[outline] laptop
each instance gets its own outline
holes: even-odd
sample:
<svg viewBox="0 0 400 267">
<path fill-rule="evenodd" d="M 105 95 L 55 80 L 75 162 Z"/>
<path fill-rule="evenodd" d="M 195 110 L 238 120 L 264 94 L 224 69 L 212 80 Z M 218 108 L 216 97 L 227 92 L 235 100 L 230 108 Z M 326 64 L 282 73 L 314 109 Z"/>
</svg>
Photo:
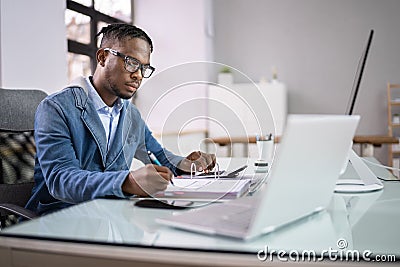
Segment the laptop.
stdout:
<svg viewBox="0 0 400 267">
<path fill-rule="evenodd" d="M 262 188 L 253 195 L 223 203 L 217 203 L 162 218 L 157 219 L 157 223 L 181 229 L 214 235 L 219 235 L 248 240 L 263 234 L 269 233 L 277 229 L 323 210 L 328 206 L 332 197 L 339 174 L 342 168 L 347 162 L 349 149 L 359 121 L 359 116 L 337 115 L 288 115 L 286 128 L 278 148 L 276 157 L 273 163 L 268 177 Z"/>
</svg>

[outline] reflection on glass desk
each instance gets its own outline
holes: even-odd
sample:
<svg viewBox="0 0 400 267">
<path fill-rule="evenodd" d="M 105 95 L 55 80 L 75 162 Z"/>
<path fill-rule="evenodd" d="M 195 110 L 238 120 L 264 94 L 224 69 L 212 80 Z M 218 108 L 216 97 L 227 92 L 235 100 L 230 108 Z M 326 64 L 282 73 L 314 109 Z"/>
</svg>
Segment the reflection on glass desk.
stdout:
<svg viewBox="0 0 400 267">
<path fill-rule="evenodd" d="M 315 251 L 319 256 L 329 249 L 344 250 L 372 251 L 372 255 L 394 255 L 399 261 L 400 253 L 400 232 L 398 225 L 400 218 L 400 183 L 396 181 L 386 181 L 384 185 L 384 190 L 370 193 L 352 194 L 334 194 L 330 206 L 327 210 L 278 230 L 274 232 L 246 242 L 234 239 L 193 233 L 163 226 L 156 223 L 156 219 L 164 217 L 174 213 L 179 213 L 183 210 L 152 209 L 137 207 L 134 200 L 121 200 L 99 199 L 80 204 L 43 217 L 8 228 L 0 232 L 0 247 L 8 246 L 4 242 L 7 237 L 20 238 L 27 237 L 37 239 L 72 241 L 110 245 L 144 246 L 154 248 L 167 248 L 202 251 L 228 252 L 240 255 L 250 254 L 257 263 L 257 253 L 267 248 L 268 252 L 275 251 Z M 379 168 L 371 167 L 378 176 L 385 179 L 394 179 L 389 172 Z M 351 176 L 353 172 L 349 171 L 344 175 Z"/>
</svg>

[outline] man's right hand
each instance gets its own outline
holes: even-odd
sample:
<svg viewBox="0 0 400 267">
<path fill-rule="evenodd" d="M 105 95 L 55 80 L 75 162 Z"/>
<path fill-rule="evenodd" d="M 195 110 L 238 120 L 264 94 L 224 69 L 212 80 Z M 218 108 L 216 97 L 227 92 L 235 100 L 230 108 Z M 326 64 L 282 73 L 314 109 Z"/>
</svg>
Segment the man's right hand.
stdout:
<svg viewBox="0 0 400 267">
<path fill-rule="evenodd" d="M 162 191 L 166 189 L 170 181 L 173 177 L 173 175 L 169 168 L 162 166 L 148 164 L 143 167 L 129 173 L 129 174 L 122 185 L 122 191 L 125 193 L 132 194 L 140 196 L 148 196 L 153 194 L 159 191 Z"/>
</svg>

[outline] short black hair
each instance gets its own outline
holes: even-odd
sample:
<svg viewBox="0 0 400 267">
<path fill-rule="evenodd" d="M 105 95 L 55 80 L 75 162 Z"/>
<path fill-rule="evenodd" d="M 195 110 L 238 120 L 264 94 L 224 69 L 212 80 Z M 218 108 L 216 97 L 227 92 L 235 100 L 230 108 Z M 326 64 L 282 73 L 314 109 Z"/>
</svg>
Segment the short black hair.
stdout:
<svg viewBox="0 0 400 267">
<path fill-rule="evenodd" d="M 103 44 L 109 41 L 121 41 L 125 39 L 139 38 L 144 40 L 147 41 L 150 46 L 150 51 L 153 52 L 153 46 L 151 38 L 141 29 L 133 25 L 126 24 L 120 23 L 117 23 L 113 24 L 109 24 L 109 25 L 102 28 L 99 33 L 96 34 L 96 37 L 100 36 L 102 33 L 103 35 L 101 42 L 100 47 L 103 47 Z"/>
</svg>

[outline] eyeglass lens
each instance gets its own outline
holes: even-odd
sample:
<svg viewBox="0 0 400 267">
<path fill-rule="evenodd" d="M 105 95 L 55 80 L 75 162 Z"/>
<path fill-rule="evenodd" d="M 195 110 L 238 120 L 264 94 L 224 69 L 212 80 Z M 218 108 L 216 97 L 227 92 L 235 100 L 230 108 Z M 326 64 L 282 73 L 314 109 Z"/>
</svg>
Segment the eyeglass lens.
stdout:
<svg viewBox="0 0 400 267">
<path fill-rule="evenodd" d="M 142 65 L 136 60 L 132 58 L 127 57 L 125 60 L 125 66 L 126 70 L 133 73 L 135 72 L 141 67 L 142 74 L 144 78 L 149 78 L 153 71 L 149 66 L 143 65 Z"/>
</svg>

